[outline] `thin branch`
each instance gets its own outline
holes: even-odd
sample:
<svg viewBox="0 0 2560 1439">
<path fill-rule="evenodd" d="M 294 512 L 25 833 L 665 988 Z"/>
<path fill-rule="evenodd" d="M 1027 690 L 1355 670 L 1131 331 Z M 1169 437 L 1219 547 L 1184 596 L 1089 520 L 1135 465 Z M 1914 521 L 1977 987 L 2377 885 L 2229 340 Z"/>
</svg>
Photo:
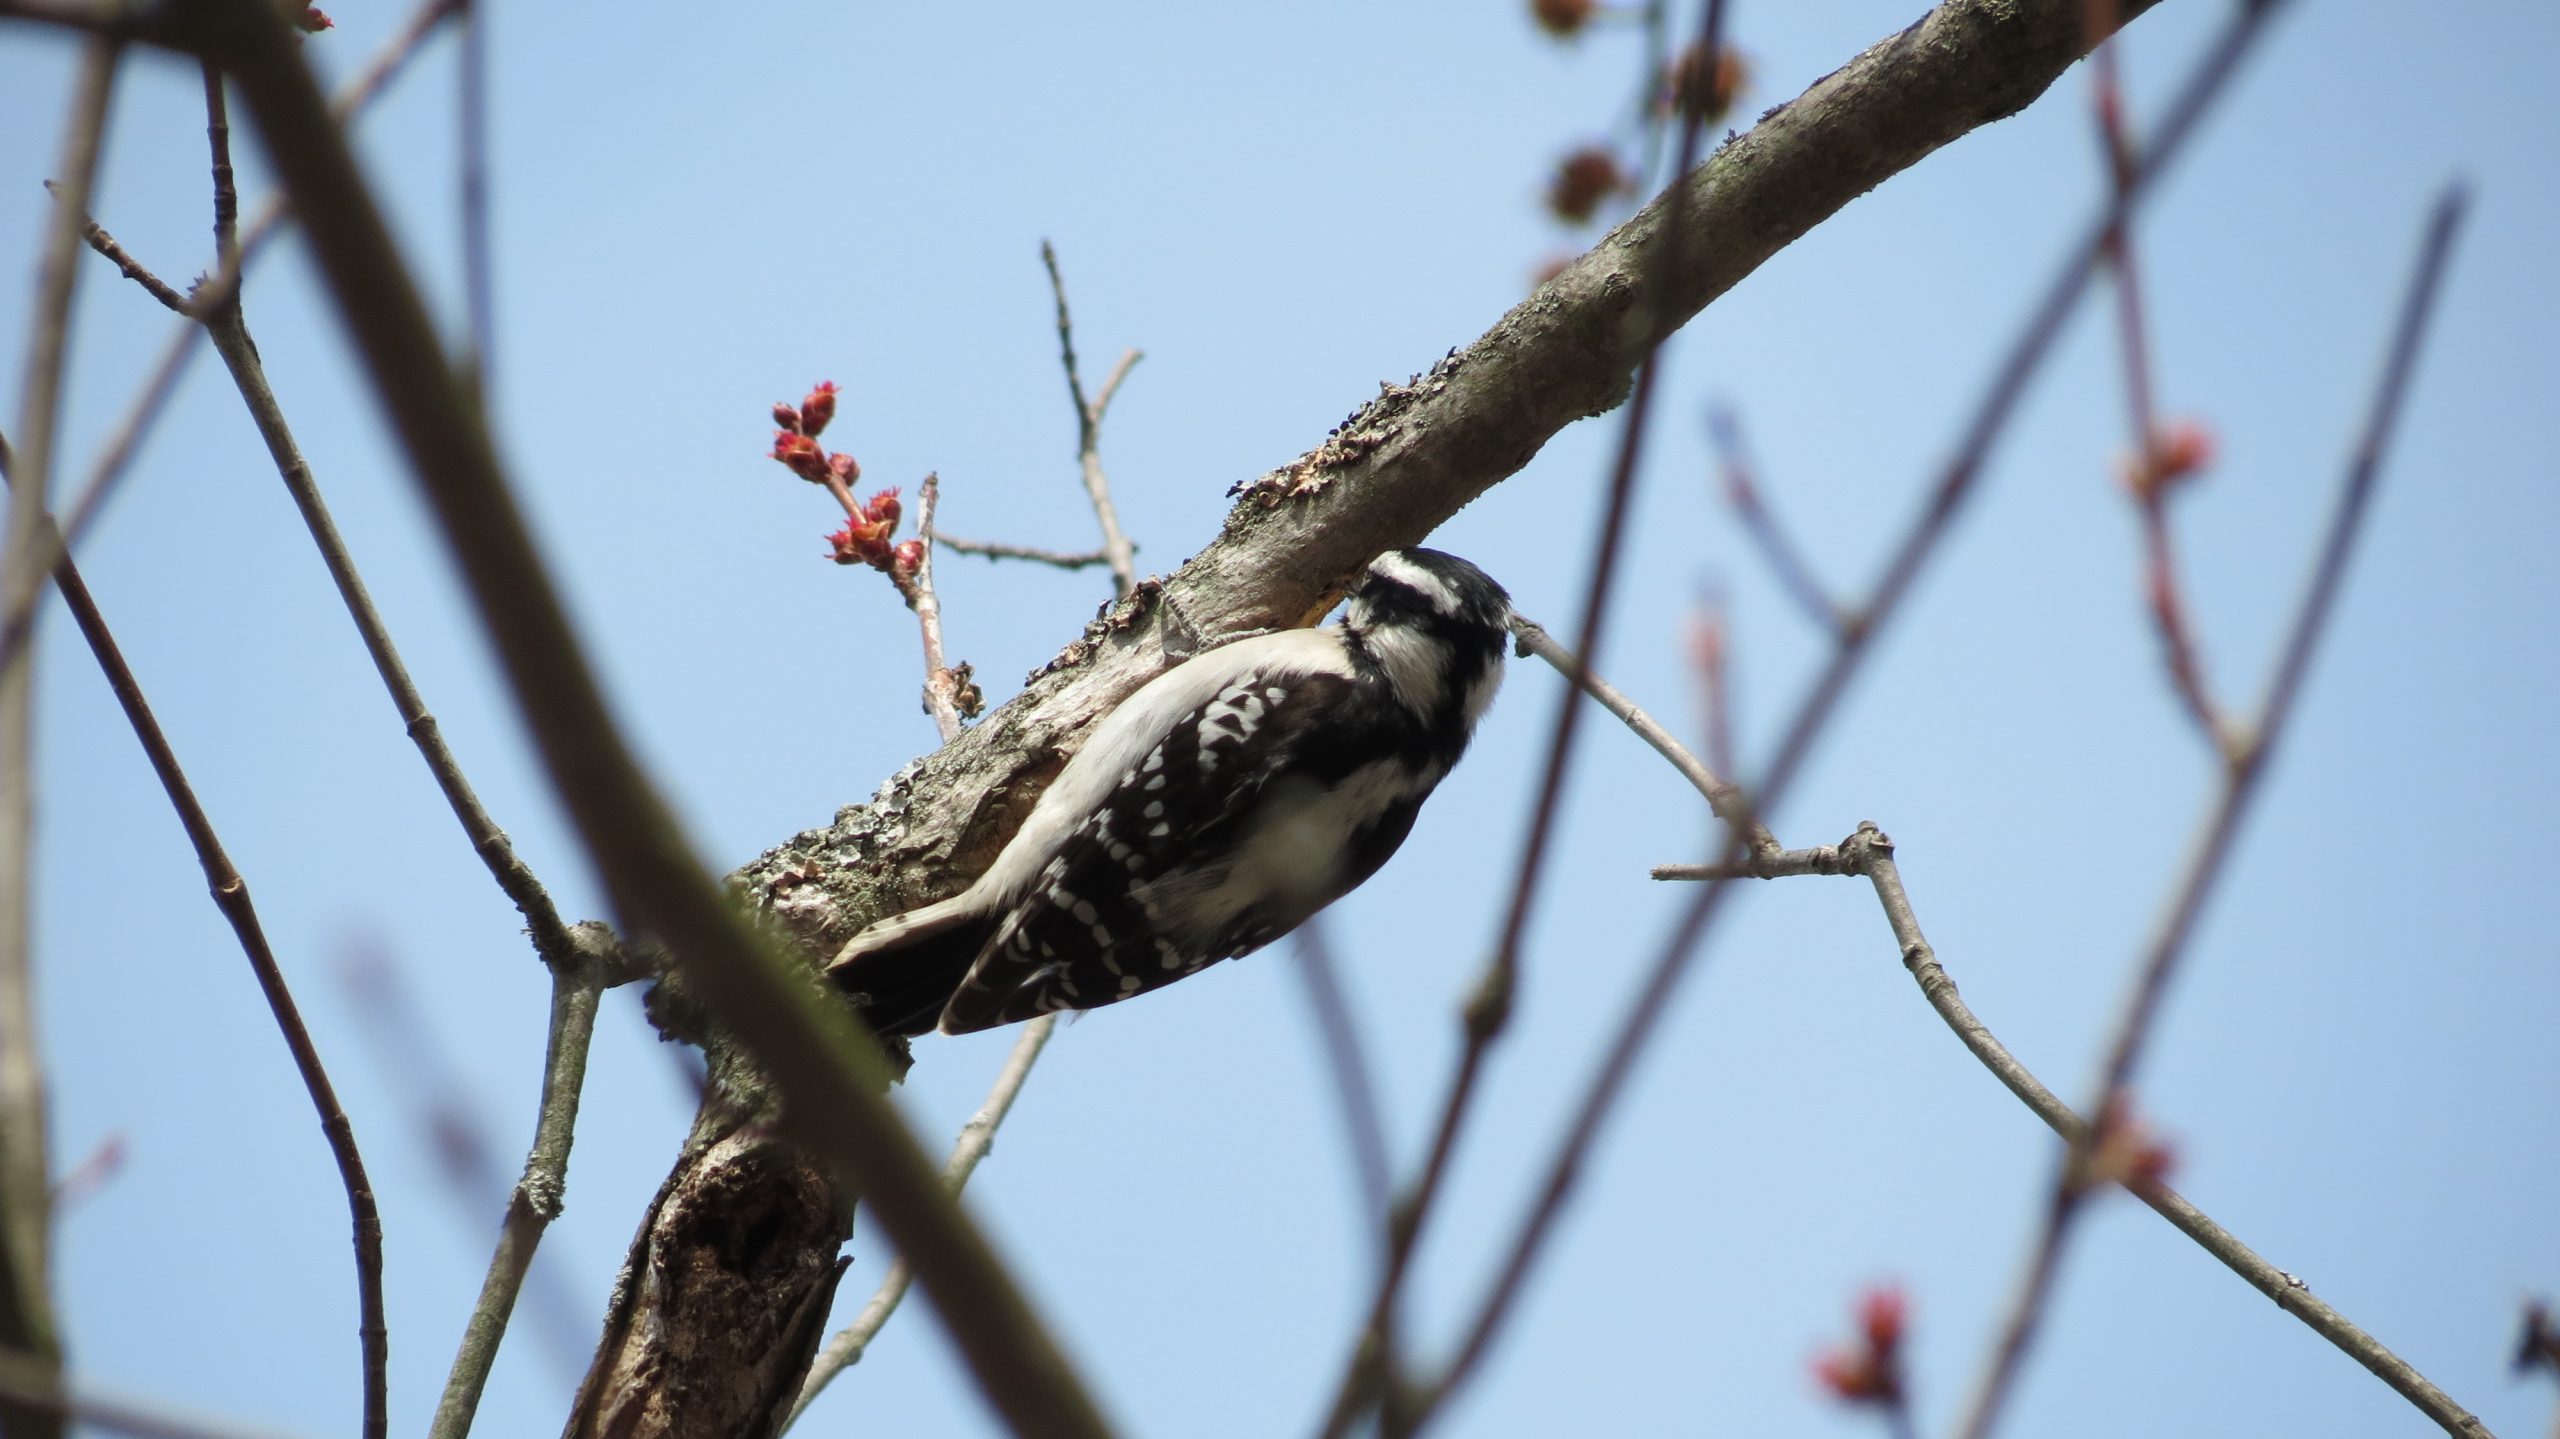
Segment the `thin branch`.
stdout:
<svg viewBox="0 0 2560 1439">
<path fill-rule="evenodd" d="M 184 315 L 189 311 L 187 298 L 128 252 L 115 238 L 95 221 L 84 216 L 81 225 L 81 238 L 98 254 L 117 266 L 121 274 L 138 285 L 172 312 Z M 59 188 L 53 181 L 46 183 L 47 192 L 58 192 Z"/>
<path fill-rule="evenodd" d="M 1096 397 L 1089 401 L 1083 388 L 1076 359 L 1068 301 L 1054 247 L 1044 239 L 1040 253 L 1052 286 L 1063 367 L 1078 420 L 1079 463 L 1083 481 L 1102 533 L 1102 548 L 1112 571 L 1116 595 L 1125 600 L 1135 588 L 1134 549 L 1122 531 L 1098 452 L 1099 430 L 1105 410 L 1141 354 L 1135 348 L 1124 353 Z"/>
<path fill-rule="evenodd" d="M 937 527 L 918 532 L 936 545 L 965 555 L 980 556 L 991 560 L 1006 559 L 1036 562 L 1071 571 L 1108 563 L 1109 557 L 1104 551 L 1066 552 L 1004 542 L 971 540 L 953 536 Z"/>
<path fill-rule="evenodd" d="M 1322 913 L 1311 917 L 1295 931 L 1296 969 L 1304 981 L 1328 1061 L 1351 1150 L 1365 1214 L 1383 1226 L 1390 1214 L 1391 1192 L 1390 1165 L 1374 1075 L 1327 939 Z"/>
<path fill-rule="evenodd" d="M 32 657 L 24 644 L 0 662 L 0 1346 L 25 1353 L 52 1379 L 62 1359 L 51 1298 L 51 1229 L 47 1107 L 33 979 L 34 806 Z M 108 109 L 124 48 L 115 40 L 95 36 L 86 43 L 67 116 L 56 170 L 63 178 L 37 269 L 14 459 L 17 481 L 9 498 L 5 536 L 0 536 L 0 591 L 14 611 L 29 611 L 44 564 L 45 504 L 54 458 L 79 266 L 80 223 L 96 180 Z M 0 1403 L 0 1427 L 14 1439 L 43 1439 L 62 1433 L 58 1414 Z"/>
<path fill-rule="evenodd" d="M 2173 690 L 2202 737 L 2220 755 L 2229 756 L 2234 740 L 2227 718 L 2211 694 L 2195 636 L 2188 621 L 2166 506 L 2175 477 L 2164 463 L 2165 434 L 2157 411 L 2140 273 L 2130 225 L 2121 226 L 2110 236 L 2108 258 L 2116 300 L 2116 325 L 2134 450 L 2127 477 L 2140 516 L 2149 607 Z M 2125 117 L 2117 45 L 2101 44 L 2091 57 L 2093 108 L 2111 184 L 2124 186 L 2139 152 Z M 2095 34 L 2115 29 L 2115 0 L 2088 0 L 2089 25 Z"/>
<path fill-rule="evenodd" d="M 1707 801 L 1716 815 L 1745 836 L 1753 854 L 1775 857 L 1781 853 L 1777 840 L 1758 822 L 1743 791 L 1716 774 L 1646 712 L 1582 663 L 1535 621 L 1515 614 L 1511 625 L 1520 652 L 1543 660 L 1624 724 L 1675 768 Z"/>
<path fill-rule="evenodd" d="M 981 1107 L 960 1131 L 944 1169 L 944 1180 L 953 1196 L 960 1194 L 977 1166 L 991 1150 L 996 1135 L 1055 1028 L 1057 1015 L 1042 1015 L 1025 1024 Z M 899 1307 L 914 1278 L 913 1270 L 903 1257 L 893 1262 L 879 1287 L 848 1326 L 830 1338 L 813 1363 L 783 1427 L 787 1431 L 836 1375 L 860 1361 L 869 1344 Z"/>
<path fill-rule="evenodd" d="M 181 1413 L 153 1403 L 64 1383 L 49 1363 L 24 1352 L 0 1351 L 0 1397 L 24 1409 L 78 1422 L 87 1431 L 129 1436 L 133 1439 L 283 1439 L 276 1431 L 250 1428 L 195 1415 Z"/>
<path fill-rule="evenodd" d="M 2313 1293 L 2301 1279 L 2274 1266 L 2167 1185 L 2126 1185 L 2129 1191 L 2253 1287 L 2382 1380 L 2449 1433 L 2486 1439 L 2487 1430 L 2479 1421 L 2398 1356 Z M 1871 883 L 1905 964 L 1927 1001 L 1952 1031 L 1996 1079 L 2070 1145 L 2087 1143 L 2090 1127 L 2019 1062 L 1967 1006 L 1922 931 L 1898 871 L 1892 841 L 1871 825 L 1865 825 L 1839 848 L 1853 856 L 1848 873 L 1864 873 Z"/>
<path fill-rule="evenodd" d="M 72 560 L 66 555 L 54 569 L 56 586 L 124 712 L 195 851 L 215 903 L 236 934 L 319 1118 L 345 1189 L 352 1219 L 357 1277 L 365 1439 L 383 1439 L 387 1432 L 387 1337 L 382 1282 L 382 1233 L 378 1208 L 351 1125 L 272 950 L 244 879 L 233 865 Z M 33 484 L 12 478 L 13 498 L 32 491 Z"/>
<path fill-rule="evenodd" d="M 1845 630 L 1849 617 L 1829 594 L 1812 567 L 1763 499 L 1735 416 L 1727 406 L 1717 405 L 1709 411 L 1708 427 L 1718 458 L 1718 471 L 1724 495 L 1784 591 L 1816 625 L 1835 637 Z"/>
<path fill-rule="evenodd" d="M 932 543 L 923 544 L 908 599 L 919 624 L 926 676 L 924 692 L 926 710 L 932 717 L 942 743 L 948 744 L 960 736 L 962 725 L 958 697 L 960 682 L 945 660 L 939 599 L 934 585 L 932 565 Z M 930 533 L 939 495 L 938 474 L 928 473 L 919 486 L 917 524 L 919 533 Z"/>
<path fill-rule="evenodd" d="M 547 1050 L 535 1134 L 520 1178 L 511 1195 L 497 1245 L 429 1431 L 430 1439 L 460 1439 L 469 1433 L 481 1395 L 542 1236 L 562 1211 L 566 1176 L 589 1051 L 603 987 L 598 965 L 553 970 Z M 609 944 L 601 926 L 581 926 L 576 933 Z"/>
<path fill-rule="evenodd" d="M 2110 196 L 2104 212 L 2073 246 L 2002 363 L 1933 492 L 1788 725 L 1763 783 L 1754 790 L 1761 812 L 1770 812 L 1792 785 L 1854 676 L 1972 492 L 1996 442 L 2094 273 L 2106 239 L 2192 134 L 2279 3 L 2266 0 L 2239 9 L 2167 110 L 2158 143 L 2143 157 L 2129 184 Z M 1709 884 L 1681 917 L 1633 998 L 1496 1276 L 1447 1372 L 1421 1402 L 1434 1410 L 1473 1373 L 1501 1330 L 1599 1134 L 1692 962 L 1735 886 Z M 1740 835 L 1733 838 L 1723 862 L 1734 865 L 1746 858 Z"/>
<path fill-rule="evenodd" d="M 54 548 L 37 559 L 45 569 L 85 536 L 150 431 L 167 408 L 204 328 L 190 314 L 173 327 L 150 373 L 120 419 L 59 527 L 51 530 Z M 378 52 L 358 77 L 340 90 L 331 113 L 343 124 L 377 96 L 402 71 L 457 0 L 425 0 L 401 31 Z M 191 305 L 213 306 L 236 291 L 246 266 L 280 227 L 287 211 L 282 195 L 269 200 L 234 252 L 211 277 L 199 284 Z M 25 640 L 39 589 L 29 585 L 0 606 L 0 669 L 5 669 Z"/>
<path fill-rule="evenodd" d="M 531 538 L 476 410 L 454 379 L 419 291 L 400 259 L 383 215 L 293 42 L 263 0 L 207 0 L 183 12 L 255 114 L 262 142 L 303 217 L 314 258 L 412 465 L 565 806 L 623 914 L 662 940 L 693 995 L 741 1044 L 783 1097 L 783 1127 L 879 1220 L 936 1299 L 935 1308 L 997 1412 L 1023 1430 L 1064 1435 L 1104 1435 L 1109 1428 L 1073 1369 L 983 1236 L 950 1201 L 913 1136 L 886 1101 L 886 1061 L 843 1007 L 811 985 L 806 966 L 746 927 L 623 740 Z"/>
<path fill-rule="evenodd" d="M 2348 558 L 2359 535 L 2467 203 L 2467 189 L 2456 183 L 2441 193 L 2430 215 L 2418 259 L 2402 298 L 2385 362 L 2309 577 L 2297 604 L 2255 722 L 2233 752 L 2225 779 L 2158 924 L 2109 1043 L 2092 1115 L 2121 1114 L 2143 1048 L 2179 961 L 2187 950 L 2206 904 L 2226 870 L 2228 857 L 2290 714 L 2312 654 L 2332 615 Z M 2045 1307 L 2064 1243 L 2087 1187 L 2088 1160 L 2101 1135 L 2078 1133 L 2059 1168 L 2026 1274 L 2007 1312 L 1998 1342 L 1959 1431 L 1967 1439 L 1985 1439 L 1993 1430 Z"/>
<path fill-rule="evenodd" d="M 266 375 L 234 293 L 202 313 L 203 322 L 261 436 L 402 723 L 464 833 L 503 893 L 523 915 L 537 952 L 555 971 L 576 969 L 582 952 L 545 888 L 480 801 L 406 667 L 324 499 Z"/>
</svg>

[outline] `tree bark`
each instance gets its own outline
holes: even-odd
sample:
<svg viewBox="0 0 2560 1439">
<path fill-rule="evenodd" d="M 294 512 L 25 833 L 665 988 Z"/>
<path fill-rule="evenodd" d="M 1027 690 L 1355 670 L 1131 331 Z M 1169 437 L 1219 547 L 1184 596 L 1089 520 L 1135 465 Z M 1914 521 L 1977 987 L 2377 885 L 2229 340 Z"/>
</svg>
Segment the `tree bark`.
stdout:
<svg viewBox="0 0 2560 1439">
<path fill-rule="evenodd" d="M 1309 622 L 1379 550 L 1418 542 L 1465 504 L 1520 469 L 1564 425 L 1614 408 L 1658 336 L 1646 333 L 1649 315 L 1683 324 L 1769 257 L 1859 196 L 1956 138 L 2023 109 L 2090 48 L 2083 0 L 1950 0 L 1769 113 L 1465 346 L 1404 385 L 1387 387 L 1310 452 L 1244 485 L 1217 539 L 1167 579 L 1146 581 L 1076 638 L 983 724 L 891 776 L 870 799 L 770 850 L 729 877 L 741 902 L 821 963 L 867 922 L 956 892 L 993 856 L 1093 721 L 1165 666 L 1159 615 L 1168 599 L 1202 636 Z M 694 1133 L 645 1217 L 615 1294 L 603 1341 L 566 1430 L 569 1439 L 771 1435 L 788 1409 L 832 1297 L 851 1210 L 823 1170 L 768 1134 L 768 1101 L 714 1035 L 707 1042 L 716 1078 Z M 1672 255 L 1650 254 L 1669 204 L 1689 206 Z M 674 1028 L 691 1034 L 680 995 L 654 1001 Z M 2128 20 L 2157 0 L 2126 0 Z"/>
</svg>

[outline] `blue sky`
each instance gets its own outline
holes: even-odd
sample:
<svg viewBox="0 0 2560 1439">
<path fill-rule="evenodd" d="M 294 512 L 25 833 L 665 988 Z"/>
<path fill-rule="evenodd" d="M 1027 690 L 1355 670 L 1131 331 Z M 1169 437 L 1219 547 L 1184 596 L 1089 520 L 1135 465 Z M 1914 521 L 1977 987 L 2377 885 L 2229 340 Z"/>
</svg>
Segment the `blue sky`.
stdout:
<svg viewBox="0 0 2560 1439">
<path fill-rule="evenodd" d="M 1537 208 L 1544 167 L 1621 115 L 1637 64 L 1631 31 L 1556 46 L 1511 6 L 809 7 L 735 15 L 669 7 L 494 7 L 497 409 L 505 452 L 631 731 L 721 867 L 827 819 L 927 745 L 911 622 L 880 581 L 821 561 L 829 504 L 764 459 L 767 405 L 830 377 L 846 390 L 833 440 L 885 485 L 940 471 L 951 531 L 1075 548 L 1090 536 L 1037 248 L 1059 245 L 1090 373 L 1143 346 L 1104 443 L 1142 569 L 1167 571 L 1216 532 L 1227 486 L 1292 458 L 1365 397 L 1483 331 L 1569 238 Z M 2519 1300 L 2559 1288 L 2553 966 L 2535 843 L 2560 791 L 2551 751 L 2554 486 L 2537 416 L 2560 389 L 2560 169 L 2541 75 L 2560 17 L 2534 6 L 2292 6 L 2141 226 L 2165 411 L 2211 424 L 2221 456 L 2178 519 L 2211 678 L 2235 706 L 2253 697 L 2347 448 L 2428 197 L 2459 174 L 2478 198 L 2369 532 L 2301 711 L 2161 1023 L 2141 1091 L 2193 1199 L 2509 1434 L 2547 1426 L 2553 1388 L 2505 1371 Z M 1683 993 L 1488 1374 L 1449 1416 L 1452 1434 L 1867 1432 L 1813 1393 L 1806 1366 L 1874 1280 L 1908 1287 L 1923 1417 L 1941 1429 L 1967 1390 L 2024 1250 L 2055 1146 L 1919 1001 L 1865 888 L 1811 878 L 1754 888 Z M 478 1117 L 510 1174 L 530 1131 L 546 984 L 406 743 L 228 385 L 203 358 L 81 560 L 261 905 L 385 1193 L 397 1429 L 423 1427 L 487 1256 L 498 1204 L 447 1183 L 420 1118 L 424 1089 Z M 2085 307 L 1959 527 L 1779 816 L 1790 843 L 1886 826 L 1928 933 L 1981 1016 L 2057 1089 L 2082 1096 L 2134 955 L 2213 780 L 2163 681 L 2141 605 L 2133 520 L 2109 476 L 2126 437 L 2110 333 Z M 61 1217 L 58 1289 L 83 1377 L 310 1435 L 347 1430 L 357 1389 L 343 1201 L 281 1044 L 121 721 L 67 628 L 48 626 L 42 658 L 40 972 L 58 1164 L 122 1135 L 122 1173 Z M 1743 416 L 1770 496 L 1835 587 L 1865 584 L 2099 183 L 2083 73 L 1890 183 L 1763 266 L 1672 345 L 1607 673 L 1688 733 L 1700 720 L 1681 636 L 1702 589 L 1730 596 L 1744 757 L 1762 756 L 1820 653 L 1713 494 L 1702 417 L 1714 401 Z M 1371 1250 L 1299 980 L 1275 951 L 1062 1030 L 970 1197 L 1129 1433 L 1294 1435 L 1313 1422 L 1365 1291 Z M 1696 800 L 1622 730 L 1592 725 L 1509 1041 L 1418 1280 L 1416 1333 L 1436 1347 L 1457 1331 L 1606 1033 L 1682 896 L 1643 877 L 1701 845 Z M 2133 1203 L 2114 1201 L 2083 1226 L 2007 1432 L 2422 1434 L 2423 1418 Z M 292 245 L 252 281 L 249 314 L 277 387 L 421 685 L 492 809 L 573 915 L 599 904 L 353 361 Z M 1400 858 L 1335 916 L 1401 1164 L 1412 1163 L 1453 1052 L 1455 1006 L 1492 935 L 1558 684 L 1526 665 Z M 624 992 L 608 999 L 563 1219 L 483 1410 L 488 1435 L 553 1432 L 625 1244 L 691 1110 L 677 1068 Z M 1569 627 L 1616 420 L 1579 425 L 1438 533 L 1553 627 Z M 197 79 L 145 56 L 120 90 L 98 214 L 164 274 L 201 266 L 208 230 Z M 363 124 L 361 146 L 447 316 L 459 323 L 450 46 L 439 46 Z M 1 332 L 20 336 L 71 49 L 22 25 L 0 39 Z M 950 642 L 1000 702 L 1105 596 L 1099 578 L 944 560 Z M 811 1431 L 995 1432 L 927 1311 L 912 1309 L 813 1413 Z M 101 264 L 84 275 L 68 444 L 80 474 L 171 321 Z M 1734 7 L 1756 114 L 1912 19 L 1907 3 Z M 936 1148 L 976 1104 L 1011 1038 L 929 1040 L 901 1101 Z M 2225 7 L 2169 0 L 2128 37 L 2137 117 L 2148 117 Z M 403 18 L 353 3 L 309 53 L 344 76 Z M 344 976 L 368 952 L 396 964 L 410 1001 L 369 1011 Z M 844 1315 L 887 1261 L 859 1231 Z"/>
</svg>

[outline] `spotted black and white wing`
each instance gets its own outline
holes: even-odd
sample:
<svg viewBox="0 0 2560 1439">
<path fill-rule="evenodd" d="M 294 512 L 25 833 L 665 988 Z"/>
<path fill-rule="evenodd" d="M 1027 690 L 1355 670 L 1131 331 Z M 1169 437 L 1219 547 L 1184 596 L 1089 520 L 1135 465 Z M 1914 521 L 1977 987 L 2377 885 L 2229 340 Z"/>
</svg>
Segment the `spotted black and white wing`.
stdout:
<svg viewBox="0 0 2560 1439">
<path fill-rule="evenodd" d="M 1275 940 L 1373 873 L 1401 844 L 1438 773 L 1421 753 L 1377 748 L 1380 726 L 1397 723 L 1391 702 L 1347 674 L 1301 672 L 1283 676 L 1256 670 L 1239 676 L 1167 726 L 1056 851 L 1007 914 L 941 1017 L 945 1032 L 969 1032 L 1063 1009 L 1090 1009 L 1141 994 Z"/>
</svg>

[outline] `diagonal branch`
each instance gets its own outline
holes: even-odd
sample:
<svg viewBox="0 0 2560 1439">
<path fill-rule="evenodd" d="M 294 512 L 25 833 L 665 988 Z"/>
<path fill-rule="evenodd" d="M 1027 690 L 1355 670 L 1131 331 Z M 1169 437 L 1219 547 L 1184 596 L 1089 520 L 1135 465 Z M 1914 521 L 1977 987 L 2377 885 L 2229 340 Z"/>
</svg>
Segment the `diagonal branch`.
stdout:
<svg viewBox="0 0 2560 1439">
<path fill-rule="evenodd" d="M 2121 1113 L 2142 1049 L 2174 973 L 2224 872 L 2240 828 L 2294 706 L 2309 660 L 2333 612 L 2349 555 L 2359 533 L 2468 200 L 2466 189 L 2449 185 L 2435 203 L 2398 315 L 2385 361 L 2315 561 L 2289 626 L 2255 722 L 2236 742 L 2221 786 L 2138 969 L 2136 981 L 2110 1039 L 2093 1113 L 2106 1120 Z M 2087 1187 L 2090 1156 L 2100 1135 L 2079 1133 L 2060 1165 L 2027 1269 L 1959 1432 L 1968 1439 L 1984 1439 L 1994 1428 L 2056 1278 L 2061 1252 Z"/>
<path fill-rule="evenodd" d="M 0 1347 L 25 1353 L 52 1376 L 62 1359 L 53 1310 L 46 1102 L 33 980 L 34 782 L 34 665 L 24 645 L 0 660 Z M 45 505 L 55 453 L 79 264 L 80 223 L 98 171 L 109 104 L 124 48 L 112 39 L 93 38 L 86 43 L 57 162 L 63 180 L 39 260 L 17 430 L 23 450 L 16 454 L 5 536 L 0 538 L 0 593 L 13 611 L 29 612 L 47 562 Z M 58 1413 L 0 1401 L 0 1427 L 14 1439 L 46 1439 L 63 1431 Z"/>
<path fill-rule="evenodd" d="M 2194 132 L 2263 28 L 2272 3 L 2247 5 L 2234 16 L 2184 83 L 2168 111 L 2157 143 L 2071 249 L 1999 366 L 1948 465 L 1798 707 L 1754 796 L 1761 812 L 1770 812 L 1795 781 L 1858 670 L 1976 487 L 1990 454 L 2092 277 L 2107 239 Z M 1692 902 L 1658 952 L 1577 1106 L 1569 1127 L 1446 1373 L 1419 1402 L 1426 1412 L 1437 1409 L 1477 1369 L 1504 1326 L 1596 1140 L 1735 886 L 1714 882 Z M 1744 859 L 1745 837 L 1736 834 L 1726 848 L 1727 865 Z"/>
<path fill-rule="evenodd" d="M 387 1432 L 387 1337 L 382 1280 L 382 1234 L 378 1208 L 351 1126 L 265 935 L 245 881 L 233 865 L 71 558 L 64 556 L 54 570 L 56 586 L 122 708 L 195 851 L 213 897 L 245 953 L 319 1118 L 345 1189 L 353 1223 L 362 1353 L 364 1439 L 383 1439 Z M 33 485 L 12 480 L 13 497 L 29 492 Z"/>
<path fill-rule="evenodd" d="M 911 1134 L 886 1103 L 884 1059 L 839 1003 L 813 989 L 807 971 L 745 930 L 622 739 L 510 492 L 478 413 L 456 383 L 417 288 L 399 259 L 383 216 L 297 50 L 263 0 L 210 0 L 181 12 L 187 38 L 222 65 L 253 112 L 265 148 L 302 214 L 316 260 L 435 513 L 558 789 L 623 914 L 664 941 L 691 993 L 739 1039 L 786 1100 L 786 1129 L 823 1159 L 913 1260 L 943 1319 L 997 1410 L 1025 1432 L 1100 1435 L 1107 1429 L 1089 1396 L 985 1240 L 951 1203 Z"/>
</svg>

